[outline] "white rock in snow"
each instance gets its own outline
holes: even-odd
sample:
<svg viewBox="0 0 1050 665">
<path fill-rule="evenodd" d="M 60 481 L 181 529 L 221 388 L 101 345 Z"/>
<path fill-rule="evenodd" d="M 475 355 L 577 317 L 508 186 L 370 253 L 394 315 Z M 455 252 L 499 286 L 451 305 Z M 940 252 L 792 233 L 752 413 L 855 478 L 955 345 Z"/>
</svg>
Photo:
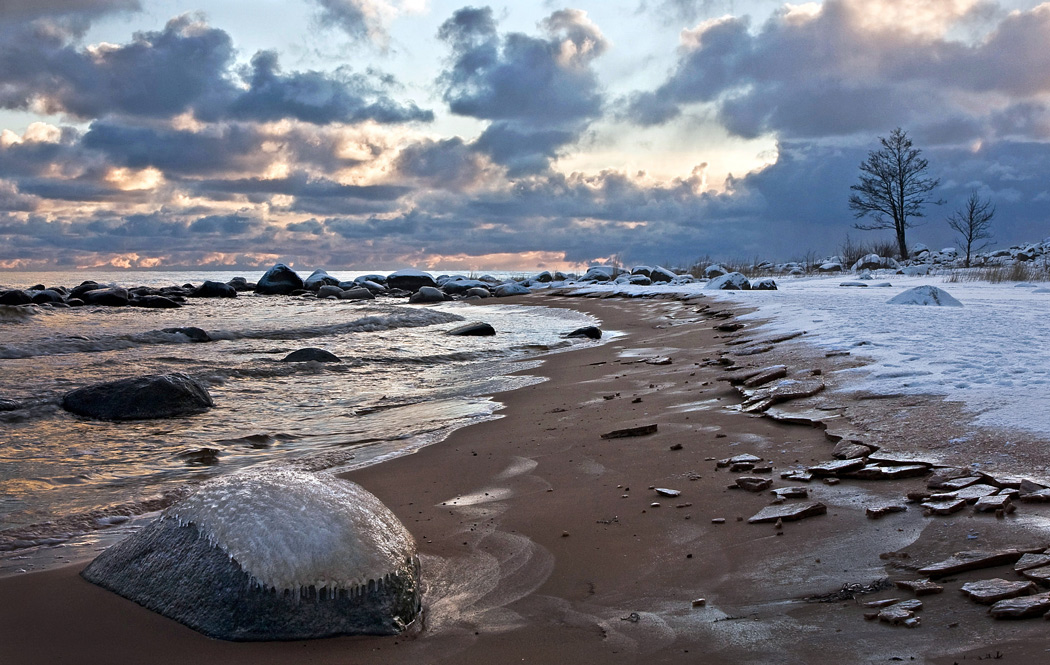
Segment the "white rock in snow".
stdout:
<svg viewBox="0 0 1050 665">
<path fill-rule="evenodd" d="M 943 290 L 933 286 L 925 285 L 907 290 L 888 300 L 888 304 L 899 304 L 933 306 L 945 306 L 962 307 L 962 303 Z"/>
</svg>

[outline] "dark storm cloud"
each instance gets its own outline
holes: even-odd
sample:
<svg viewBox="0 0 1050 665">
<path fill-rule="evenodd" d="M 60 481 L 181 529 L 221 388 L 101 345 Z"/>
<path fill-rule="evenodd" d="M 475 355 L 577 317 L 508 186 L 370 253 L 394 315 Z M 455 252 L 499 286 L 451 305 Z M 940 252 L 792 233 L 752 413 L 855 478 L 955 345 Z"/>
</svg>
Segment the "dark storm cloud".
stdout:
<svg viewBox="0 0 1050 665">
<path fill-rule="evenodd" d="M 201 19 L 186 15 L 170 20 L 163 30 L 136 33 L 132 42 L 118 46 L 102 46 L 90 51 L 82 49 L 52 33 L 38 31 L 32 24 L 16 24 L 0 29 L 5 48 L 0 49 L 0 108 L 27 110 L 39 106 L 51 113 L 63 113 L 87 119 L 115 114 L 146 118 L 169 118 L 190 110 L 207 121 L 237 120 L 268 121 L 289 118 L 316 124 L 370 120 L 384 124 L 432 120 L 432 112 L 392 100 L 382 90 L 391 84 L 389 78 L 377 80 L 342 68 L 334 74 L 310 71 L 282 74 L 275 55 L 268 52 L 257 53 L 243 79 L 233 72 L 235 52 L 231 38 L 225 31 L 208 26 Z"/>
<path fill-rule="evenodd" d="M 325 178 L 315 178 L 301 172 L 285 178 L 250 178 L 230 180 L 205 180 L 195 183 L 195 189 L 202 194 L 258 194 L 273 195 L 277 194 L 308 198 L 326 198 L 355 199 L 371 201 L 392 201 L 406 194 L 411 190 L 405 187 L 392 185 L 371 185 L 363 186 L 342 184 Z"/>
<path fill-rule="evenodd" d="M 188 230 L 194 233 L 232 235 L 239 235 L 249 231 L 253 224 L 253 220 L 249 217 L 237 214 L 228 215 L 213 215 L 202 217 L 194 221 L 189 225 Z"/>
<path fill-rule="evenodd" d="M 579 10 L 560 10 L 544 20 L 545 39 L 518 33 L 500 35 L 491 8 L 461 8 L 441 26 L 438 36 L 452 48 L 450 66 L 440 77 L 444 98 L 454 114 L 492 121 L 477 146 L 496 162 L 508 166 L 512 173 L 533 173 L 542 170 L 561 148 L 576 140 L 592 121 L 601 115 L 603 94 L 590 63 L 607 49 L 608 44 L 601 32 Z"/>
<path fill-rule="evenodd" d="M 425 140 L 408 146 L 399 152 L 394 166 L 402 176 L 415 179 L 429 186 L 450 189 L 465 189 L 475 184 L 482 176 L 485 169 L 483 158 L 461 138 L 455 137 L 450 139 L 436 140 Z"/>
<path fill-rule="evenodd" d="M 678 62 L 666 81 L 653 91 L 631 95 L 625 115 L 641 125 L 659 125 L 674 119 L 689 105 L 708 103 L 724 126 L 736 135 L 750 138 L 772 132 L 784 138 L 841 136 L 878 131 L 897 125 L 913 127 L 938 124 L 946 115 L 954 120 L 940 127 L 945 140 L 958 142 L 976 139 L 985 131 L 998 100 L 975 104 L 973 96 L 989 93 L 1026 101 L 1050 91 L 1050 51 L 1042 47 L 1050 38 L 1050 4 L 1009 14 L 990 26 L 985 37 L 972 43 L 951 40 L 940 33 L 913 31 L 894 26 L 871 27 L 866 20 L 881 7 L 856 0 L 826 0 L 816 15 L 805 17 L 782 9 L 756 31 L 747 17 L 730 17 L 706 22 L 684 33 Z M 987 21 L 987 8 L 980 4 L 973 10 Z M 962 15 L 953 18 L 962 25 L 973 17 Z M 949 127 L 959 133 L 946 136 Z"/>
<path fill-rule="evenodd" d="M 209 127 L 199 133 L 162 127 L 136 126 L 110 120 L 93 122 L 82 141 L 83 147 L 104 154 L 113 165 L 139 169 L 153 167 L 174 175 L 204 175 L 232 170 L 244 170 L 265 167 L 269 159 L 259 149 L 266 138 L 254 127 L 237 124 Z"/>
</svg>

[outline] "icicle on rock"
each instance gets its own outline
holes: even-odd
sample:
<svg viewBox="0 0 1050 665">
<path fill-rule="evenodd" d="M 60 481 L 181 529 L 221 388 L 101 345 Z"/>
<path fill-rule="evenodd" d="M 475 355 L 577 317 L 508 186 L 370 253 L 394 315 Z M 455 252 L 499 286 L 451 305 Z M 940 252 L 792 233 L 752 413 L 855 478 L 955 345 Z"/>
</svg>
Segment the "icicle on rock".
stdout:
<svg viewBox="0 0 1050 665">
<path fill-rule="evenodd" d="M 355 634 L 396 634 L 413 621 L 420 610 L 420 572 L 414 540 L 393 513 L 374 496 L 356 484 L 329 476 L 280 467 L 237 472 L 205 483 L 195 493 L 173 505 L 146 528 L 104 551 L 81 573 L 86 579 L 211 637 L 230 640 L 293 640 Z"/>
</svg>

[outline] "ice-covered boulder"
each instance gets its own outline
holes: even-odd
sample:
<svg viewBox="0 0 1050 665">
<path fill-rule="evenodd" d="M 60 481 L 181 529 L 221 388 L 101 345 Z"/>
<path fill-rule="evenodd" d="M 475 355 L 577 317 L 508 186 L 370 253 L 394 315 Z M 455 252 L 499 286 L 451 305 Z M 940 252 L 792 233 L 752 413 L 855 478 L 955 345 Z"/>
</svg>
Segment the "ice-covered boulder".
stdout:
<svg viewBox="0 0 1050 665">
<path fill-rule="evenodd" d="M 304 283 L 297 273 L 285 264 L 278 263 L 269 269 L 258 281 L 255 288 L 255 293 L 266 295 L 287 295 L 296 290 L 304 288 Z"/>
<path fill-rule="evenodd" d="M 662 282 L 670 282 L 674 280 L 677 275 L 671 271 L 659 266 L 657 266 L 652 268 L 650 278 L 653 283 Z"/>
<path fill-rule="evenodd" d="M 62 407 L 66 410 L 81 416 L 105 420 L 132 420 L 166 418 L 202 413 L 215 405 L 204 384 L 186 374 L 174 373 L 172 374 L 140 376 L 88 386 L 67 393 L 62 400 Z"/>
<path fill-rule="evenodd" d="M 946 306 L 961 307 L 962 303 L 943 290 L 933 286 L 925 285 L 912 288 L 901 293 L 887 301 L 890 304 L 920 305 L 929 306 Z"/>
<path fill-rule="evenodd" d="M 773 277 L 766 277 L 753 280 L 751 282 L 751 290 L 779 290 Z"/>
<path fill-rule="evenodd" d="M 605 281 L 610 281 L 613 277 L 615 270 L 613 267 L 605 266 L 591 266 L 582 278 L 582 280 Z"/>
<path fill-rule="evenodd" d="M 229 640 L 294 640 L 354 634 L 396 634 L 415 619 L 420 607 L 419 567 L 414 540 L 398 519 L 374 496 L 356 484 L 330 476 L 280 468 L 262 468 L 231 474 L 205 483 L 193 494 L 168 508 L 150 525 L 100 554 L 81 574 L 90 581 L 209 636 Z"/>
<path fill-rule="evenodd" d="M 421 286 L 409 299 L 410 303 L 418 304 L 444 302 L 448 297 L 445 293 L 436 287 L 426 286 Z"/>
<path fill-rule="evenodd" d="M 704 288 L 707 290 L 751 290 L 751 285 L 748 279 L 742 274 L 738 272 L 732 272 L 720 276 L 710 280 Z"/>
<path fill-rule="evenodd" d="M 652 284 L 652 280 L 644 274 L 633 274 L 628 277 L 628 283 L 633 285 L 640 286 L 649 286 Z"/>
<path fill-rule="evenodd" d="M 718 264 L 713 264 L 708 266 L 704 270 L 704 276 L 709 279 L 712 279 L 723 275 L 728 274 L 728 270 Z"/>
<path fill-rule="evenodd" d="M 530 293 L 529 289 L 515 282 L 507 282 L 497 286 L 492 290 L 492 294 L 497 297 L 506 297 L 520 295 L 526 295 Z"/>
<path fill-rule="evenodd" d="M 828 261 L 823 263 L 818 267 L 818 271 L 823 273 L 834 272 L 839 272 L 843 271 L 843 267 L 841 263 L 836 261 Z"/>
</svg>

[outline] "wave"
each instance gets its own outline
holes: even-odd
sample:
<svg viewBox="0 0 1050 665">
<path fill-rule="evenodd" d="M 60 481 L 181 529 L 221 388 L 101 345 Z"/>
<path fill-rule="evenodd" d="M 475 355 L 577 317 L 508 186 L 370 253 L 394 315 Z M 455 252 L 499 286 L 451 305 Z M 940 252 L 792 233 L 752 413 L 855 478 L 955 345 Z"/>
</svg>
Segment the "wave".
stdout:
<svg viewBox="0 0 1050 665">
<path fill-rule="evenodd" d="M 431 309 L 399 308 L 386 313 L 368 316 L 341 323 L 272 329 L 215 330 L 207 331 L 189 327 L 173 328 L 136 333 L 91 335 L 71 335 L 54 337 L 17 344 L 0 344 L 0 359 L 23 359 L 44 356 L 83 353 L 93 353 L 124 350 L 143 346 L 194 343 L 203 339 L 202 332 L 210 341 L 243 339 L 288 341 L 333 336 L 352 333 L 371 333 L 403 328 L 413 328 L 463 321 L 463 316 Z"/>
</svg>

